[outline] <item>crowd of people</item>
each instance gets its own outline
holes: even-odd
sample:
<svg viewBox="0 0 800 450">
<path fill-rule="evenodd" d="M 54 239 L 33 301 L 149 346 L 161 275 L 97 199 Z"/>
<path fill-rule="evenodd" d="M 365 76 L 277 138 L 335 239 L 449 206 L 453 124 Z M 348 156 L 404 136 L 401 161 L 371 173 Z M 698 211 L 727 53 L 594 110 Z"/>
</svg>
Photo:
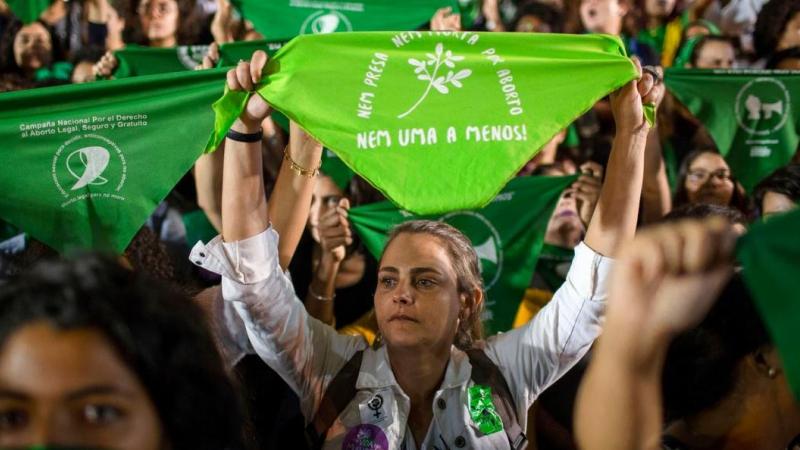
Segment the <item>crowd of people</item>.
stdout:
<svg viewBox="0 0 800 450">
<path fill-rule="evenodd" d="M 351 208 L 385 200 L 381 192 L 356 175 L 343 180 L 320 167 L 327 150 L 293 121 L 283 130 L 266 100 L 254 94 L 217 151 L 202 156 L 157 208 L 121 256 L 61 255 L 8 223 L 0 224 L 0 447 L 57 446 L 118 449 L 452 449 L 461 448 L 735 450 L 800 448 L 800 400 L 794 398 L 778 350 L 735 263 L 734 243 L 754 223 L 790 212 L 800 203 L 800 153 L 747 192 L 702 122 L 664 88 L 664 68 L 800 70 L 800 0 L 483 0 L 468 28 L 460 12 L 446 7 L 435 12 L 424 29 L 528 33 L 602 33 L 620 36 L 640 75 L 601 101 L 554 137 L 517 173 L 516 177 L 577 176 L 562 193 L 543 232 L 545 247 L 523 298 L 495 299 L 520 305 L 514 328 L 491 336 L 484 332 L 485 284 L 474 245 L 461 231 L 440 221 L 414 220 L 395 226 L 379 259 L 370 253 L 348 219 Z M 114 52 L 129 46 L 166 47 L 207 45 L 197 71 L 217 67 L 219 45 L 263 37 L 227 0 L 54 0 L 37 21 L 25 24 L 0 0 L 0 92 L 111 79 L 119 63 Z M 228 71 L 227 89 L 252 91 L 264 75 L 267 53 L 258 51 Z M 644 103 L 659 107 L 655 125 L 644 120 Z"/>
</svg>

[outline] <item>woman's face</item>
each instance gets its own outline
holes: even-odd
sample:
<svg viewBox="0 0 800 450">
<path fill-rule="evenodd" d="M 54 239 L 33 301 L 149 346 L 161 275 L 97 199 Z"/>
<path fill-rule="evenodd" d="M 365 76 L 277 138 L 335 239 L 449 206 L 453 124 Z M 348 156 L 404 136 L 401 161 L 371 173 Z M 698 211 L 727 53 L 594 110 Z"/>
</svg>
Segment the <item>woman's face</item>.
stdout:
<svg viewBox="0 0 800 450">
<path fill-rule="evenodd" d="M 580 6 L 580 15 L 582 23 L 587 32 L 598 33 L 619 34 L 623 18 L 627 12 L 627 7 L 618 0 L 582 0 Z"/>
<path fill-rule="evenodd" d="M 0 353 L 0 448 L 42 445 L 60 445 L 87 448 L 154 450 L 164 448 L 162 430 L 156 409 L 137 377 L 123 362 L 102 332 L 87 328 L 60 331 L 43 320 L 23 326 L 8 337 Z"/>
<path fill-rule="evenodd" d="M 169 43 L 176 38 L 179 21 L 179 10 L 178 3 L 174 0 L 142 0 L 138 7 L 138 13 L 140 18 L 143 31 L 148 40 L 154 42 L 166 42 L 168 46 L 174 46 L 175 42 Z"/>
<path fill-rule="evenodd" d="M 676 0 L 645 0 L 645 11 L 647 15 L 651 17 L 664 18 L 668 17 L 672 13 L 675 8 Z"/>
<path fill-rule="evenodd" d="M 343 196 L 343 192 L 335 183 L 332 178 L 326 176 L 318 175 L 315 182 L 309 214 L 308 224 L 312 237 L 316 242 L 320 242 L 319 231 L 318 226 L 320 217 L 327 212 L 329 208 L 334 207 Z"/>
<path fill-rule="evenodd" d="M 25 71 L 33 71 L 47 66 L 51 63 L 52 55 L 52 43 L 50 34 L 41 23 L 35 22 L 28 25 L 23 26 L 15 36 L 13 44 L 13 51 L 16 65 Z"/>
<path fill-rule="evenodd" d="M 544 239 L 545 243 L 565 248 L 574 248 L 580 241 L 583 237 L 585 230 L 578 212 L 576 200 L 573 194 L 566 190 L 561 196 L 549 220 Z"/>
<path fill-rule="evenodd" d="M 385 249 L 379 269 L 377 286 L 374 298 L 376 318 L 383 338 L 390 350 L 439 349 L 449 349 L 455 338 L 462 303 L 467 299 L 458 291 L 457 277 L 446 249 L 437 238 L 427 234 L 413 233 L 400 233 Z"/>
<path fill-rule="evenodd" d="M 797 206 L 790 197 L 780 193 L 768 191 L 764 195 L 761 206 L 762 210 L 762 216 L 765 218 L 771 215 L 787 212 L 796 208 Z"/>
<path fill-rule="evenodd" d="M 776 51 L 784 50 L 793 47 L 800 46 L 800 12 L 794 14 L 786 24 L 785 28 L 778 42 Z"/>
<path fill-rule="evenodd" d="M 721 155 L 714 153 L 702 153 L 690 164 L 685 183 L 689 204 L 697 204 L 704 203 L 728 206 L 731 201 L 735 187 L 731 175 L 729 167 Z"/>
<path fill-rule="evenodd" d="M 714 40 L 704 43 L 699 51 L 695 64 L 695 68 L 704 69 L 728 69 L 733 68 L 735 60 L 735 51 L 731 43 Z"/>
</svg>

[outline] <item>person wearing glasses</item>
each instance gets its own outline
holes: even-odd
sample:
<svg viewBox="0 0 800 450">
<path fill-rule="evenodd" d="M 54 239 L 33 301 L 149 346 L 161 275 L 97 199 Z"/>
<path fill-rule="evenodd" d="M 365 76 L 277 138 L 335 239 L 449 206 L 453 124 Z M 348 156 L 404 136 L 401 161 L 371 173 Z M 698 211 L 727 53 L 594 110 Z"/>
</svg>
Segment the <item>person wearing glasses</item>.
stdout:
<svg viewBox="0 0 800 450">
<path fill-rule="evenodd" d="M 678 183 L 673 203 L 673 209 L 685 205 L 710 204 L 733 207 L 741 211 L 746 217 L 750 215 L 751 210 L 749 201 L 742 186 L 733 176 L 727 163 L 721 155 L 714 150 L 704 149 L 690 153 L 684 160 L 679 172 Z"/>
</svg>

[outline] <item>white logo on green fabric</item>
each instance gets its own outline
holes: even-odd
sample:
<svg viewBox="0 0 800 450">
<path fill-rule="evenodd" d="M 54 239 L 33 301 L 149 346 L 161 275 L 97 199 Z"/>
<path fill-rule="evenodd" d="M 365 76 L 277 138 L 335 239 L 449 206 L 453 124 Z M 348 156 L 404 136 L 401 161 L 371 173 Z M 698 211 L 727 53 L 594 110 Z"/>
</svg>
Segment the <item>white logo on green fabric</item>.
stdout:
<svg viewBox="0 0 800 450">
<path fill-rule="evenodd" d="M 761 77 L 750 81 L 742 87 L 737 95 L 735 113 L 739 126 L 748 133 L 758 136 L 767 136 L 780 130 L 786 124 L 788 117 L 787 113 L 790 109 L 790 96 L 787 88 L 780 80 L 768 77 Z"/>
<path fill-rule="evenodd" d="M 51 166 L 51 175 L 57 189 L 65 200 L 60 206 L 64 207 L 77 201 L 92 198 L 112 198 L 118 200 L 125 200 L 119 193 L 125 183 L 127 176 L 127 163 L 123 154 L 119 147 L 111 140 L 102 136 L 94 134 L 85 134 L 72 137 L 58 148 L 53 158 Z"/>
<path fill-rule="evenodd" d="M 437 43 L 434 53 L 426 53 L 426 60 L 418 60 L 414 58 L 409 58 L 408 63 L 415 67 L 414 72 L 419 80 L 428 82 L 427 86 L 422 95 L 407 111 L 397 116 L 400 120 L 405 117 L 415 110 L 425 99 L 433 87 L 442 94 L 448 94 L 450 91 L 448 84 L 453 88 L 462 88 L 461 80 L 468 78 L 473 72 L 469 69 L 463 69 L 457 72 L 449 69 L 446 75 L 440 75 L 439 70 L 443 65 L 448 68 L 455 69 L 455 63 L 464 60 L 463 56 L 454 55 L 450 50 L 444 50 L 443 43 Z M 427 69 L 431 67 L 431 72 Z"/>
<path fill-rule="evenodd" d="M 102 185 L 108 182 L 102 175 L 108 165 L 110 157 L 108 149 L 98 146 L 91 146 L 78 149 L 72 152 L 66 159 L 66 165 L 68 172 L 78 181 L 70 188 L 75 191 L 88 185 Z M 75 172 L 76 167 L 83 172 Z"/>
<path fill-rule="evenodd" d="M 300 34 L 326 34 L 334 32 L 347 32 L 353 30 L 351 22 L 345 15 L 337 11 L 332 10 L 328 11 L 317 11 L 305 19 L 300 29 Z"/>
<path fill-rule="evenodd" d="M 502 273 L 504 256 L 502 250 L 503 244 L 497 229 L 486 217 L 479 213 L 470 211 L 452 212 L 439 219 L 463 231 L 471 241 L 479 259 L 481 272 L 484 282 L 484 289 L 488 291 L 496 284 Z"/>
<path fill-rule="evenodd" d="M 179 46 L 176 50 L 177 57 L 181 64 L 189 70 L 193 70 L 203 62 L 203 57 L 207 54 L 209 46 L 205 45 L 195 45 L 191 46 Z"/>
</svg>

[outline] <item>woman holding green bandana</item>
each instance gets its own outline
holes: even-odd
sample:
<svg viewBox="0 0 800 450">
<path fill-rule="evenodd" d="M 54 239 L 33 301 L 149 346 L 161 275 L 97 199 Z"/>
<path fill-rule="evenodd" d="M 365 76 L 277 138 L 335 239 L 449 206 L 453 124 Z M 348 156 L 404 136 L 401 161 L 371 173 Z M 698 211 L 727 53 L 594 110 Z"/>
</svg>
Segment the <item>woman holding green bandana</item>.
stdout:
<svg viewBox="0 0 800 450">
<path fill-rule="evenodd" d="M 260 357 L 287 381 L 297 394 L 308 424 L 308 440 L 317 448 L 337 449 L 524 448 L 526 440 L 524 433 L 526 412 L 538 395 L 577 362 L 599 334 L 609 271 L 618 247 L 634 236 L 643 176 L 643 151 L 649 127 L 643 117 L 642 103 L 659 103 L 664 87 L 649 73 L 629 83 L 610 96 L 618 131 L 608 165 L 608 177 L 584 241 L 575 249 L 575 259 L 565 282 L 548 305 L 531 322 L 516 330 L 484 339 L 479 325 L 484 299 L 477 256 L 466 236 L 441 222 L 413 221 L 394 229 L 379 263 L 378 284 L 373 300 L 381 339 L 371 348 L 362 337 L 338 335 L 334 329 L 310 317 L 294 293 L 290 279 L 279 267 L 278 236 L 269 223 L 293 216 L 307 217 L 311 184 L 319 163 L 319 147 L 308 144 L 311 139 L 295 125 L 275 194 L 283 189 L 294 190 L 303 201 L 281 200 L 282 205 L 268 205 L 263 190 L 259 125 L 271 110 L 261 97 L 254 94 L 227 136 L 223 185 L 223 234 L 207 244 L 197 243 L 190 258 L 196 263 L 223 276 L 222 296 L 243 322 L 249 342 Z M 251 91 L 260 81 L 267 57 L 256 51 L 250 63 L 242 62 L 228 73 L 228 89 Z"/>
</svg>

